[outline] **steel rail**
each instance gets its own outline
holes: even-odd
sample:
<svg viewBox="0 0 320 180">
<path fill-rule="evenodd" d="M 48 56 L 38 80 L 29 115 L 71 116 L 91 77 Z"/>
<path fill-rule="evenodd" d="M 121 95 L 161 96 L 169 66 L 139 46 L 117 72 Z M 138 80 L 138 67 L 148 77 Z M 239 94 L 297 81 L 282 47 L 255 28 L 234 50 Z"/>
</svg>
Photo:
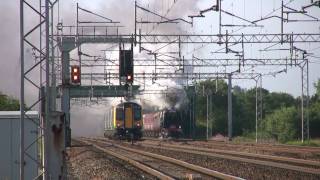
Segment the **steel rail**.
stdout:
<svg viewBox="0 0 320 180">
<path fill-rule="evenodd" d="M 299 150 L 304 150 L 308 151 L 319 152 L 320 154 L 320 147 L 308 146 L 291 145 L 289 144 L 273 144 L 263 143 L 259 143 L 257 144 L 254 143 L 250 144 L 258 147 L 267 147 L 283 149 L 290 150 L 290 149 Z M 213 141 L 215 140 L 211 140 L 209 141 Z M 242 145 L 244 144 L 240 144 L 238 145 Z M 246 144 L 248 144 L 247 142 Z M 236 143 L 235 145 L 237 145 Z"/>
<path fill-rule="evenodd" d="M 302 151 L 306 151 L 314 153 L 320 153 L 320 147 L 314 147 L 302 146 L 294 145 L 280 144 L 276 144 L 258 143 L 259 144 L 253 143 L 230 143 L 223 141 L 215 140 L 201 141 L 197 141 L 190 139 L 178 139 L 174 141 L 183 142 L 197 142 L 204 143 L 207 145 L 218 145 L 222 144 L 226 146 L 233 147 L 248 147 L 248 145 L 257 149 L 262 149 L 260 150 L 268 151 L 271 149 L 277 149 L 282 151 L 280 152 L 291 152 L 298 153 Z M 163 140 L 152 138 L 148 138 L 144 137 L 144 139 L 152 141 L 156 141 L 158 142 Z"/>
<path fill-rule="evenodd" d="M 126 147 L 119 145 L 109 141 L 110 142 L 104 141 L 107 139 L 89 139 L 92 141 L 104 143 L 110 143 L 115 147 L 124 150 L 132 152 L 156 159 L 160 160 L 173 164 L 192 170 L 209 176 L 214 177 L 221 179 L 234 180 L 238 180 L 242 179 L 242 178 L 226 174 L 216 171 L 202 167 L 195 165 L 179 160 L 169 157 L 161 155 L 143 151 Z"/>
<path fill-rule="evenodd" d="M 254 148 L 266 150 L 268 148 L 267 150 L 272 149 L 278 149 L 287 152 L 299 152 L 303 151 L 314 152 L 320 153 L 320 147 L 316 147 L 300 146 L 295 145 L 279 144 L 275 144 L 259 143 L 257 144 L 251 143 L 249 144 L 254 146 Z M 222 141 L 209 140 L 208 144 L 224 144 L 228 146 L 234 146 L 245 147 L 247 143 L 246 144 L 242 143 L 236 144 L 224 143 L 226 142 Z"/>
<path fill-rule="evenodd" d="M 164 146 L 148 145 L 144 145 L 142 146 L 155 148 L 168 150 L 180 152 L 183 152 L 192 154 L 201 155 L 218 158 L 226 159 L 236 161 L 245 162 L 251 164 L 255 164 L 264 166 L 268 166 L 278 168 L 296 171 L 311 174 L 320 175 L 320 170 L 318 169 L 310 168 L 282 163 L 270 161 L 261 160 L 251 159 L 240 157 L 235 157 L 237 156 L 219 154 L 211 152 L 202 152 L 194 150 L 191 150 L 185 147 L 178 147 L 180 148 L 174 147 L 170 147 L 166 145 Z M 236 154 L 239 155 L 241 154 Z"/>
<path fill-rule="evenodd" d="M 245 156 L 254 158 L 258 158 L 262 159 L 278 161 L 285 162 L 293 163 L 303 165 L 311 166 L 315 166 L 320 167 L 320 162 L 316 161 L 307 160 L 294 158 L 285 157 L 268 155 L 258 154 L 242 152 L 231 151 L 227 150 L 221 150 L 204 148 L 196 147 L 196 148 L 188 146 L 182 145 L 173 145 L 165 144 L 167 145 L 160 144 L 160 146 L 167 147 L 177 148 L 181 148 L 191 150 L 204 152 L 208 152 L 225 154 L 234 155 Z M 154 143 L 142 143 L 145 144 L 150 145 L 154 145 Z"/>
<path fill-rule="evenodd" d="M 110 155 L 127 162 L 133 166 L 147 173 L 160 179 L 169 180 L 173 180 L 175 179 L 162 173 L 158 171 L 143 164 L 139 163 L 139 162 L 129 158 L 122 155 L 106 149 L 94 144 L 89 142 L 85 140 L 81 140 L 77 139 L 77 141 L 79 141 L 87 145 L 90 145 L 99 150 L 104 152 L 105 153 Z"/>
</svg>

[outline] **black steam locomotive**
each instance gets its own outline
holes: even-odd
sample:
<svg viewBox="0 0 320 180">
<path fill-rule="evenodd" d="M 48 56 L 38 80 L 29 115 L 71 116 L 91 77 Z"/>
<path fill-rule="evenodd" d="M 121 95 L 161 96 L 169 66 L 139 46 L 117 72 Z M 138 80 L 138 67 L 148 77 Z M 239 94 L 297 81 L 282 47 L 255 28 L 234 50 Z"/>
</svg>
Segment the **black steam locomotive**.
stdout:
<svg viewBox="0 0 320 180">
<path fill-rule="evenodd" d="M 183 133 L 182 128 L 182 119 L 180 113 L 175 109 L 168 109 L 164 111 L 163 110 L 163 115 L 161 123 L 161 133 L 163 137 L 172 137 L 177 138 L 181 137 Z"/>
<path fill-rule="evenodd" d="M 177 138 L 181 137 L 183 134 L 181 113 L 177 110 L 173 108 L 171 109 L 166 109 L 154 113 L 144 114 L 143 118 L 144 128 L 144 134 L 147 136 L 151 136 L 153 137 L 154 135 L 166 138 L 170 137 Z"/>
</svg>

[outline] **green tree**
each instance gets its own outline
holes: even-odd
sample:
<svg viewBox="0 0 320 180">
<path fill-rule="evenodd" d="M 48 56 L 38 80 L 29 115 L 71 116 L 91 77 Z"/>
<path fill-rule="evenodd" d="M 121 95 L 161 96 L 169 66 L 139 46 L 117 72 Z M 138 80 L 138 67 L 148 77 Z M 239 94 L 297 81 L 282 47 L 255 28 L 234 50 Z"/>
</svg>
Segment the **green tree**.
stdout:
<svg viewBox="0 0 320 180">
<path fill-rule="evenodd" d="M 233 102 L 233 112 L 234 126 L 235 124 L 234 131 L 234 135 L 242 135 L 244 131 L 245 132 L 249 132 L 254 130 L 255 126 L 255 109 L 256 103 L 255 88 L 248 90 L 234 91 Z"/>
<path fill-rule="evenodd" d="M 0 91 L 0 111 L 16 111 L 20 109 L 19 101 L 13 98 L 3 94 Z"/>
<path fill-rule="evenodd" d="M 263 125 L 266 132 L 276 139 L 281 142 L 285 142 L 287 141 L 296 139 L 298 137 L 299 121 L 297 109 L 294 107 L 283 107 L 280 109 L 276 110 L 271 114 L 268 115 L 263 122 Z"/>
<path fill-rule="evenodd" d="M 320 137 L 320 130 L 319 132 L 320 126 L 320 79 L 317 79 L 319 80 L 315 83 L 314 84 L 315 90 L 316 88 L 316 93 L 315 95 L 311 97 L 310 106 L 309 113 L 310 111 L 309 118 L 309 126 L 310 134 L 311 138 Z"/>
<path fill-rule="evenodd" d="M 316 90 L 315 94 L 311 97 L 310 102 L 312 104 L 318 101 L 320 101 L 320 79 L 318 79 L 317 82 L 314 83 L 315 90 Z"/>
<path fill-rule="evenodd" d="M 320 79 L 317 79 L 319 80 L 315 83 L 314 84 L 314 85 L 316 89 L 316 94 L 319 98 L 320 94 Z"/>
<path fill-rule="evenodd" d="M 213 134 L 219 133 L 224 134 L 226 134 L 227 130 L 227 84 L 222 80 L 217 81 L 213 80 L 205 80 L 207 81 L 200 82 L 196 87 L 196 116 L 197 124 L 205 124 L 206 120 L 207 108 L 207 95 L 208 93 L 211 97 L 211 108 L 213 109 L 210 109 L 211 114 L 210 119 L 212 119 L 212 130 Z"/>
<path fill-rule="evenodd" d="M 310 134 L 311 138 L 318 137 L 320 137 L 320 107 L 320 103 L 319 101 L 311 104 L 310 108 L 309 121 L 309 126 Z"/>
<path fill-rule="evenodd" d="M 319 132 L 320 126 L 320 79 L 318 79 L 314 84 L 315 89 L 316 91 L 314 95 L 312 96 L 311 97 L 309 103 L 309 129 L 310 137 L 312 138 L 316 138 L 320 137 L 320 130 Z M 300 103 L 301 101 L 301 97 L 298 97 L 296 101 Z M 300 111 L 301 113 L 301 108 Z"/>
<path fill-rule="evenodd" d="M 207 105 L 206 93 L 210 93 L 212 97 L 212 105 L 210 110 L 213 114 L 209 117 L 213 119 L 212 126 L 213 134 L 220 133 L 226 135 L 227 131 L 227 83 L 222 80 L 217 81 L 213 80 L 205 80 L 196 85 L 196 123 L 202 126 L 206 125 Z M 256 107 L 256 89 L 254 88 L 247 90 L 235 85 L 233 88 L 233 135 L 240 136 L 246 133 L 250 133 L 255 131 Z M 271 117 L 279 116 L 280 120 L 280 125 L 287 125 L 290 121 L 281 117 L 281 113 L 291 113 L 291 117 L 298 120 L 297 108 L 299 104 L 299 100 L 294 98 L 291 94 L 275 92 L 270 93 L 268 90 L 262 88 L 257 91 L 261 91 L 263 99 L 263 106 L 262 108 L 263 118 L 268 118 L 266 122 L 269 122 Z M 276 138 L 279 139 L 284 140 L 288 137 L 292 137 L 292 134 L 286 132 L 283 134 L 276 133 Z M 299 133 L 299 124 L 297 121 L 294 131 Z M 272 127 L 272 121 L 268 125 L 269 133 L 273 133 L 269 129 L 277 124 L 274 123 Z M 317 117 L 317 111 L 313 109 L 313 116 Z M 282 123 L 282 118 L 285 121 Z M 318 109 L 315 106 L 314 109 Z"/>
<path fill-rule="evenodd" d="M 267 115 L 271 113 L 275 110 L 279 109 L 283 107 L 289 107 L 298 105 L 298 101 L 291 95 L 286 93 L 283 93 L 274 92 L 267 94 L 263 99 L 263 104 L 264 110 L 263 114 Z"/>
</svg>

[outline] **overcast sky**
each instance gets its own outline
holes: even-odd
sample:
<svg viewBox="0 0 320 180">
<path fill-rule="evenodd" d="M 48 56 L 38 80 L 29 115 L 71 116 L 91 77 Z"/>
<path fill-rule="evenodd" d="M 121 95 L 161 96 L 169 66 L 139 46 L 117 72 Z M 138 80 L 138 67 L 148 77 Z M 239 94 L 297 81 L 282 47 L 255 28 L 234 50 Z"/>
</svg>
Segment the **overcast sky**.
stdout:
<svg viewBox="0 0 320 180">
<path fill-rule="evenodd" d="M 1 56 L 0 65 L 0 91 L 17 97 L 19 93 L 19 18 L 19 1 L 15 0 L 9 1 L 1 0 L 0 5 L 0 52 Z M 74 22 L 76 2 L 79 2 L 80 6 L 101 13 L 106 16 L 119 20 L 127 26 L 125 31 L 130 31 L 134 22 L 132 17 L 134 4 L 134 0 L 124 0 L 120 2 L 115 0 L 106 1 L 98 0 L 90 0 L 92 1 L 81 0 L 77 1 L 74 0 L 60 1 L 60 16 L 65 24 Z M 281 1 L 277 0 L 259 0 L 255 1 L 249 0 L 238 0 L 236 1 L 223 1 L 222 5 L 223 9 L 249 20 L 259 19 L 274 11 L 273 15 L 280 15 L 280 11 L 277 10 L 280 6 Z M 265 77 L 263 83 L 263 87 L 275 91 L 287 92 L 296 96 L 300 95 L 301 88 L 300 81 L 300 73 L 299 68 L 294 68 L 285 73 L 272 77 Z M 199 10 L 206 9 L 212 5 L 212 0 L 178 0 L 169 13 L 167 17 L 174 17 L 179 16 L 186 19 L 188 15 L 196 13 Z M 179 28 L 191 33 L 211 33 L 216 34 L 218 30 L 217 12 L 208 12 L 205 18 L 196 19 L 192 28 L 188 25 L 179 25 Z M 285 32 L 304 33 L 319 33 L 319 23 L 285 23 Z M 279 33 L 280 29 L 280 24 L 278 19 L 273 19 L 262 22 L 263 28 L 245 28 L 238 33 Z M 139 0 L 139 4 L 154 10 L 161 14 L 165 14 L 168 8 L 173 4 L 173 0 L 156 1 L 150 0 Z M 320 69 L 319 58 L 310 58 L 310 86 L 311 94 L 315 92 L 312 83 L 314 83 L 320 76 L 318 69 Z M 320 44 L 311 44 L 299 45 L 295 45 L 307 50 L 316 56 L 320 56 L 319 51 Z M 304 5 L 308 4 L 310 0 L 299 0 L 294 1 L 290 0 L 289 7 L 300 9 Z M 244 22 L 224 14 L 223 19 L 224 24 L 245 24 Z M 208 58 L 213 57 L 209 52 L 213 49 L 203 48 L 193 53 L 199 56 Z M 250 51 L 251 46 L 246 46 L 246 57 L 266 57 L 270 54 L 263 54 Z M 319 8 L 314 7 L 308 9 L 308 13 L 313 16 L 320 17 Z M 234 81 L 243 87 L 248 88 L 253 86 L 253 82 L 242 80 L 244 81 Z M 264 68 L 264 72 L 283 69 L 285 67 L 268 68 Z M 306 17 L 300 15 L 290 16 L 294 19 L 301 19 Z M 227 28 L 230 33 L 238 28 Z M 280 56 L 285 54 L 279 52 L 272 53 Z M 31 64 L 33 63 L 32 58 L 30 58 Z M 287 0 L 283 2 L 288 4 Z"/>
</svg>

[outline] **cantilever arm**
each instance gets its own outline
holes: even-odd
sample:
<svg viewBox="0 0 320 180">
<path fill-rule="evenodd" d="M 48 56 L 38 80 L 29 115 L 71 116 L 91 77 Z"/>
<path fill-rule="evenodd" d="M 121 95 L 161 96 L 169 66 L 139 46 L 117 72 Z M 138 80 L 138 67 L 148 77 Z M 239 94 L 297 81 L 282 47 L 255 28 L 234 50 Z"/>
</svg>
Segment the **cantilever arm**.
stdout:
<svg viewBox="0 0 320 180">
<path fill-rule="evenodd" d="M 179 23 L 176 21 L 180 21 L 190 24 L 192 24 L 192 22 L 187 21 L 181 18 L 172 19 L 166 18 L 168 17 L 163 16 L 151 11 L 150 10 L 145 8 L 138 5 L 136 5 L 136 7 L 142 10 L 152 14 L 161 18 L 162 19 L 166 20 L 165 21 L 155 22 L 145 21 L 141 21 L 137 23 L 155 23 L 159 24 L 164 23 Z"/>
</svg>

